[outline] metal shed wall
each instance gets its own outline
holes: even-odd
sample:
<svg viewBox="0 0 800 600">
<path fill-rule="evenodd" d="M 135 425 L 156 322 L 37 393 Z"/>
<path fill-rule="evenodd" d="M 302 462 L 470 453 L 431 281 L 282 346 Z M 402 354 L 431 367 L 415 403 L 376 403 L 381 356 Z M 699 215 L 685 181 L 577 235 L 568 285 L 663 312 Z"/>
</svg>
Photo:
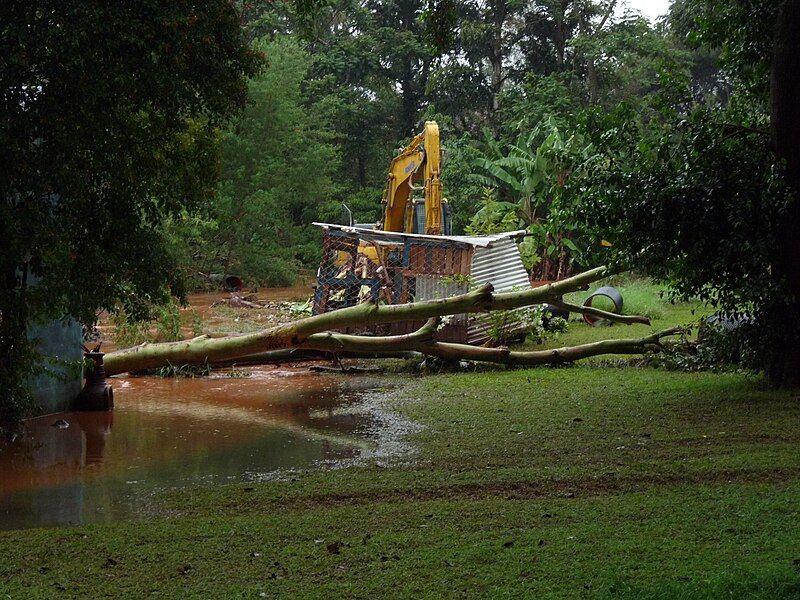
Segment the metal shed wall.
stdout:
<svg viewBox="0 0 800 600">
<path fill-rule="evenodd" d="M 495 242 L 489 247 L 479 247 L 474 250 L 471 267 L 471 281 L 477 286 L 488 283 L 492 284 L 496 292 L 531 289 L 529 278 L 528 274 L 522 262 L 518 246 L 513 239 L 507 238 Z M 486 332 L 490 327 L 486 320 L 479 317 L 471 316 L 468 321 L 467 340 L 469 344 L 485 344 L 489 339 Z"/>
<path fill-rule="evenodd" d="M 513 289 L 524 290 L 531 288 L 527 271 L 523 265 L 517 244 L 511 239 L 504 239 L 496 242 L 489 247 L 481 248 L 475 248 L 472 259 L 471 270 L 471 277 L 473 284 L 482 285 L 486 283 L 491 283 L 497 292 L 509 291 Z"/>
</svg>

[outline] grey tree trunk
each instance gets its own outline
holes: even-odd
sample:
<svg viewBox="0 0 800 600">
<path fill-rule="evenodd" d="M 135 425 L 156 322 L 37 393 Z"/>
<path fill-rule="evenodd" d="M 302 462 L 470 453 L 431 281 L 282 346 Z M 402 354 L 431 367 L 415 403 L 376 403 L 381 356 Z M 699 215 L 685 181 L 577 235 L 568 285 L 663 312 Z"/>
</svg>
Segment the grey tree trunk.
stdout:
<svg viewBox="0 0 800 600">
<path fill-rule="evenodd" d="M 436 322 L 431 321 L 415 333 L 398 336 L 352 336 L 330 331 L 354 325 L 365 325 L 437 318 L 449 315 L 514 309 L 541 303 L 553 303 L 571 311 L 584 313 L 626 324 L 649 324 L 647 317 L 613 314 L 594 308 L 571 305 L 562 301 L 563 294 L 582 289 L 606 275 L 606 267 L 600 267 L 564 280 L 521 292 L 494 293 L 490 284 L 465 294 L 439 300 L 395 305 L 364 304 L 314 316 L 254 333 L 220 338 L 199 337 L 184 341 L 142 345 L 105 355 L 105 367 L 108 374 L 154 369 L 170 364 L 185 365 L 227 362 L 239 359 L 246 361 L 254 355 L 283 349 L 318 350 L 329 352 L 376 353 L 418 352 L 449 359 L 460 358 L 510 364 L 536 364 L 564 362 L 605 353 L 642 353 L 657 347 L 661 337 L 675 333 L 671 330 L 639 339 L 614 340 L 570 348 L 537 352 L 512 352 L 505 348 L 482 348 L 461 344 L 446 344 L 433 341 Z"/>
<path fill-rule="evenodd" d="M 778 12 L 774 53 L 771 74 L 771 130 L 773 146 L 777 155 L 785 161 L 787 179 L 796 196 L 784 217 L 780 232 L 781 243 L 773 272 L 775 276 L 784 278 L 788 287 L 789 297 L 786 302 L 776 302 L 770 311 L 770 321 L 774 324 L 782 323 L 784 327 L 784 340 L 777 340 L 767 372 L 772 385 L 783 387 L 800 387 L 800 297 L 800 2 L 793 0 L 784 0 Z"/>
</svg>

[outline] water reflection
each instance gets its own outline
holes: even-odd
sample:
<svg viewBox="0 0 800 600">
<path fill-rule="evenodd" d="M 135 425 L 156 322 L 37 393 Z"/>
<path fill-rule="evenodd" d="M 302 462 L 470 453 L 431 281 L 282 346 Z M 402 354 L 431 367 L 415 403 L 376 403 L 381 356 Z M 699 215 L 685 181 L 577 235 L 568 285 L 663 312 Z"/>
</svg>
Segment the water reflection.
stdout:
<svg viewBox="0 0 800 600">
<path fill-rule="evenodd" d="M 355 457 L 373 443 L 370 438 L 376 419 L 362 408 L 363 392 L 376 384 L 368 379 L 343 379 L 285 371 L 256 369 L 249 378 L 195 379 L 128 378 L 115 380 L 115 412 L 62 413 L 25 422 L 10 438 L 0 442 L 0 529 L 111 520 L 159 510 L 157 489 L 258 477 L 281 469 L 305 467 L 321 461 L 332 461 Z"/>
</svg>

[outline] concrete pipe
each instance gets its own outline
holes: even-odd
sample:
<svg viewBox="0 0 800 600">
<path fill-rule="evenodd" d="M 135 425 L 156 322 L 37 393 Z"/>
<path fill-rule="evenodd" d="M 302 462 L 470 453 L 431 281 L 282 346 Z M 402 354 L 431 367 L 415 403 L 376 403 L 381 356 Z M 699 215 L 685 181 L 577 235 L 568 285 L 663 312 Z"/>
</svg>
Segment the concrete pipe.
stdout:
<svg viewBox="0 0 800 600">
<path fill-rule="evenodd" d="M 614 308 L 611 312 L 618 314 L 622 314 L 623 304 L 623 299 L 620 293 L 616 288 L 609 286 L 603 286 L 588 296 L 582 305 L 591 307 L 595 298 L 600 297 L 608 298 L 614 304 Z M 606 323 L 607 320 L 584 313 L 583 317 L 586 323 L 592 326 L 598 326 Z"/>
</svg>

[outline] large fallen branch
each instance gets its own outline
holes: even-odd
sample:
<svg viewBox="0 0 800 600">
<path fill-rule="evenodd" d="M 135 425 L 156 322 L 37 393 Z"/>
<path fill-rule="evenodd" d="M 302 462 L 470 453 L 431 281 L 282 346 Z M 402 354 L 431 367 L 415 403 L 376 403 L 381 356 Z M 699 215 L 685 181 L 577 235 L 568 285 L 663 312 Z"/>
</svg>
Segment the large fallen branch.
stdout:
<svg viewBox="0 0 800 600">
<path fill-rule="evenodd" d="M 335 334 L 330 331 L 346 327 L 429 319 L 458 314 L 507 310 L 545 303 L 556 304 L 575 312 L 590 312 L 594 316 L 621 323 L 650 323 L 647 318 L 613 314 L 594 308 L 565 304 L 561 298 L 566 293 L 588 289 L 588 285 L 606 276 L 606 267 L 599 267 L 566 279 L 523 291 L 495 293 L 489 284 L 464 294 L 439 300 L 393 305 L 367 303 L 301 319 L 253 333 L 217 338 L 202 336 L 184 341 L 141 345 L 105 355 L 105 368 L 108 375 L 158 368 L 167 364 L 189 365 L 232 361 L 275 350 L 299 348 L 331 351 L 332 345 L 340 350 L 358 352 L 396 352 L 412 350 L 436 356 L 518 364 L 538 364 L 568 361 L 604 353 L 641 353 L 654 344 L 652 336 L 638 340 L 615 340 L 553 351 L 514 352 L 501 348 L 481 348 L 460 344 L 446 344 L 433 341 L 430 322 L 416 332 L 402 336 L 375 337 Z"/>
<path fill-rule="evenodd" d="M 299 348 L 330 352 L 335 354 L 342 351 L 353 352 L 405 352 L 412 351 L 449 360 L 471 360 L 521 366 L 529 366 L 569 362 L 603 354 L 643 354 L 647 352 L 660 350 L 660 342 L 662 338 L 678 334 L 683 330 L 677 327 L 657 332 L 642 338 L 605 340 L 576 346 L 536 351 L 513 351 L 506 347 L 493 348 L 435 341 L 434 336 L 439 322 L 439 318 L 433 318 L 415 332 L 400 336 L 362 336 L 328 332 L 311 335 Z"/>
</svg>

